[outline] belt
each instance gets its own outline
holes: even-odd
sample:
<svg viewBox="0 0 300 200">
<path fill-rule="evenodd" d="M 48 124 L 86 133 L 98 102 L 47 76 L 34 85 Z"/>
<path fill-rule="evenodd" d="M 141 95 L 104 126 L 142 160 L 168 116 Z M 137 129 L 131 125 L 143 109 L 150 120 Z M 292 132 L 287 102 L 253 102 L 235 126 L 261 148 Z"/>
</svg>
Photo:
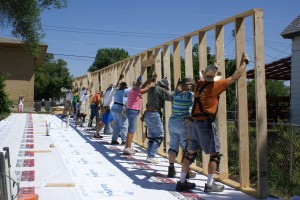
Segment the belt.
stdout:
<svg viewBox="0 0 300 200">
<path fill-rule="evenodd" d="M 129 108 L 126 109 L 137 111 L 141 111 L 139 110 Z"/>
<path fill-rule="evenodd" d="M 147 109 L 146 110 L 146 111 L 151 112 L 161 112 L 161 110 L 159 109 L 149 108 Z"/>
<path fill-rule="evenodd" d="M 114 102 L 114 104 L 121 105 L 121 106 L 125 106 L 126 105 L 116 102 Z"/>
<path fill-rule="evenodd" d="M 191 119 L 191 121 L 196 122 L 200 122 L 202 123 L 208 120 L 203 120 Z"/>
</svg>

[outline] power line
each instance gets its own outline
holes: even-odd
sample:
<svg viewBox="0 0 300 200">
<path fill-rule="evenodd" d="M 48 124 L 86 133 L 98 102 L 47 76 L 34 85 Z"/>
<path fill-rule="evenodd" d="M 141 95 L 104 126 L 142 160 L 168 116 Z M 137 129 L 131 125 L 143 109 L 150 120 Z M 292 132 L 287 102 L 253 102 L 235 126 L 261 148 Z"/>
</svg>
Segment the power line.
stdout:
<svg viewBox="0 0 300 200">
<path fill-rule="evenodd" d="M 88 31 L 81 31 L 69 30 L 53 29 L 52 29 L 47 28 L 43 30 L 54 31 L 62 32 L 75 33 L 86 33 L 96 35 L 111 35 L 124 36 L 128 37 L 126 36 L 133 37 L 140 37 L 157 38 L 170 38 L 166 36 L 164 37 L 163 35 L 162 37 L 156 36 L 144 35 L 128 34 L 109 33 L 94 32 Z"/>
<path fill-rule="evenodd" d="M 111 29 L 98 29 L 82 28 L 74 27 L 58 26 L 44 25 L 45 27 L 54 28 L 70 30 L 88 31 L 97 32 L 105 32 L 112 33 L 110 32 L 117 33 L 133 34 L 131 33 L 144 34 L 161 35 L 171 36 L 176 37 L 180 36 L 179 34 L 161 33 L 148 32 L 134 31 L 123 31 Z"/>
</svg>

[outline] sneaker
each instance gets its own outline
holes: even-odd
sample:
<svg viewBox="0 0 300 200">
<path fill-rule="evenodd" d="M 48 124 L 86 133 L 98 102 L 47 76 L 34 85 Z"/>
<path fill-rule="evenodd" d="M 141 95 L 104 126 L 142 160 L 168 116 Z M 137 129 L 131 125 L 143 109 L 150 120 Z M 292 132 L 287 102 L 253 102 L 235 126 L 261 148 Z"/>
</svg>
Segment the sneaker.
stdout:
<svg viewBox="0 0 300 200">
<path fill-rule="evenodd" d="M 94 134 L 94 137 L 97 138 L 102 138 L 104 137 L 98 134 Z"/>
<path fill-rule="evenodd" d="M 176 171 L 174 166 L 172 167 L 169 166 L 168 169 L 168 173 L 167 177 L 174 178 L 176 174 Z"/>
<path fill-rule="evenodd" d="M 155 159 L 156 158 L 147 157 L 146 161 L 149 163 L 158 164 L 161 162 Z"/>
<path fill-rule="evenodd" d="M 183 183 L 182 183 L 179 181 L 177 181 L 176 188 L 176 190 L 180 191 L 185 190 L 193 189 L 197 186 L 196 185 L 195 183 L 191 183 L 186 181 Z"/>
<path fill-rule="evenodd" d="M 186 175 L 186 179 L 195 178 L 196 177 L 196 173 L 191 170 L 190 169 Z"/>
<path fill-rule="evenodd" d="M 135 151 L 131 148 L 125 148 L 123 151 L 123 155 L 131 155 L 135 154 Z"/>
<path fill-rule="evenodd" d="M 116 141 L 111 141 L 111 145 L 119 145 L 120 143 Z"/>
<path fill-rule="evenodd" d="M 223 192 L 224 190 L 224 186 L 216 183 L 214 181 L 213 184 L 210 186 L 209 187 L 206 183 L 205 185 L 204 192 Z"/>
</svg>

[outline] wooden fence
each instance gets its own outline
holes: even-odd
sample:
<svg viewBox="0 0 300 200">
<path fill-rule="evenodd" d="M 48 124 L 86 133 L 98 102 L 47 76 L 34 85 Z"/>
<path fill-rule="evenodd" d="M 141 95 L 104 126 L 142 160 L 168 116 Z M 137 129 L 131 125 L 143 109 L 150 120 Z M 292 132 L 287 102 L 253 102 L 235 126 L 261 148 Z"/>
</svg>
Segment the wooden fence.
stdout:
<svg viewBox="0 0 300 200">
<path fill-rule="evenodd" d="M 268 195 L 268 174 L 267 151 L 267 128 L 266 105 L 264 50 L 264 39 L 263 14 L 262 9 L 252 9 L 203 28 L 197 30 L 152 48 L 96 71 L 74 79 L 73 84 L 81 87 L 85 86 L 90 88 L 93 94 L 99 90 L 105 90 L 110 83 L 116 83 L 118 78 L 121 73 L 125 75 L 124 81 L 131 85 L 131 82 L 141 75 L 143 80 L 146 80 L 149 72 L 154 70 L 158 75 L 158 81 L 164 76 L 170 77 L 173 84 L 181 77 L 181 57 L 184 56 L 185 74 L 187 76 L 193 77 L 193 57 L 192 53 L 193 43 L 193 39 L 197 39 L 200 71 L 207 66 L 207 34 L 210 30 L 214 32 L 215 58 L 219 65 L 219 70 L 225 75 L 225 62 L 224 27 L 234 24 L 235 53 L 237 64 L 241 59 L 242 52 L 246 51 L 245 18 L 252 20 L 253 48 L 255 77 L 256 105 L 257 166 L 258 185 L 257 189 L 250 188 L 249 177 L 249 141 L 248 124 L 247 85 L 246 72 L 242 75 L 237 84 L 238 125 L 239 143 L 239 183 L 229 179 L 228 164 L 228 146 L 226 110 L 226 94 L 222 93 L 219 103 L 219 108 L 217 117 L 217 121 L 221 142 L 221 152 L 224 156 L 222 157 L 217 178 L 222 182 L 259 198 L 266 198 Z M 139 120 L 136 133 L 134 135 L 134 142 L 146 148 L 147 149 L 146 126 Z M 209 156 L 202 154 L 202 168 L 193 163 L 192 168 L 205 174 L 208 174 L 207 165 L 209 160 Z M 167 151 L 170 139 L 168 129 L 166 128 L 165 141 L 158 150 L 158 154 L 167 157 Z M 165 122 L 165 126 L 168 127 L 168 120 L 171 114 L 171 103 L 166 101 L 164 112 Z M 143 96 L 143 109 L 144 111 L 147 98 L 147 94 Z M 171 77 L 171 66 L 173 70 L 173 77 Z M 180 45 L 184 44 L 182 52 Z M 181 55 L 183 51 L 185 55 Z"/>
</svg>

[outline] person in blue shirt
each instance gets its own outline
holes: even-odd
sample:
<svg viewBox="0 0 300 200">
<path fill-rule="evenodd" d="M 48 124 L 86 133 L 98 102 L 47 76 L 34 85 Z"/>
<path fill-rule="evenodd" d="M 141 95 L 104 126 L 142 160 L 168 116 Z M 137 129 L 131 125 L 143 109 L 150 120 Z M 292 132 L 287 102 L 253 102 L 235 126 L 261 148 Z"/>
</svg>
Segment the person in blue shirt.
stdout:
<svg viewBox="0 0 300 200">
<path fill-rule="evenodd" d="M 127 83 L 125 82 L 121 82 L 119 87 L 120 88 L 115 91 L 114 98 L 114 103 L 111 109 L 111 112 L 113 116 L 114 120 L 114 126 L 113 131 L 111 145 L 116 145 L 120 143 L 117 140 L 120 133 L 122 143 L 120 144 L 125 145 L 126 141 L 126 137 L 128 126 L 128 121 L 125 113 L 127 105 L 127 98 L 128 94 L 131 89 L 127 87 Z"/>
</svg>

